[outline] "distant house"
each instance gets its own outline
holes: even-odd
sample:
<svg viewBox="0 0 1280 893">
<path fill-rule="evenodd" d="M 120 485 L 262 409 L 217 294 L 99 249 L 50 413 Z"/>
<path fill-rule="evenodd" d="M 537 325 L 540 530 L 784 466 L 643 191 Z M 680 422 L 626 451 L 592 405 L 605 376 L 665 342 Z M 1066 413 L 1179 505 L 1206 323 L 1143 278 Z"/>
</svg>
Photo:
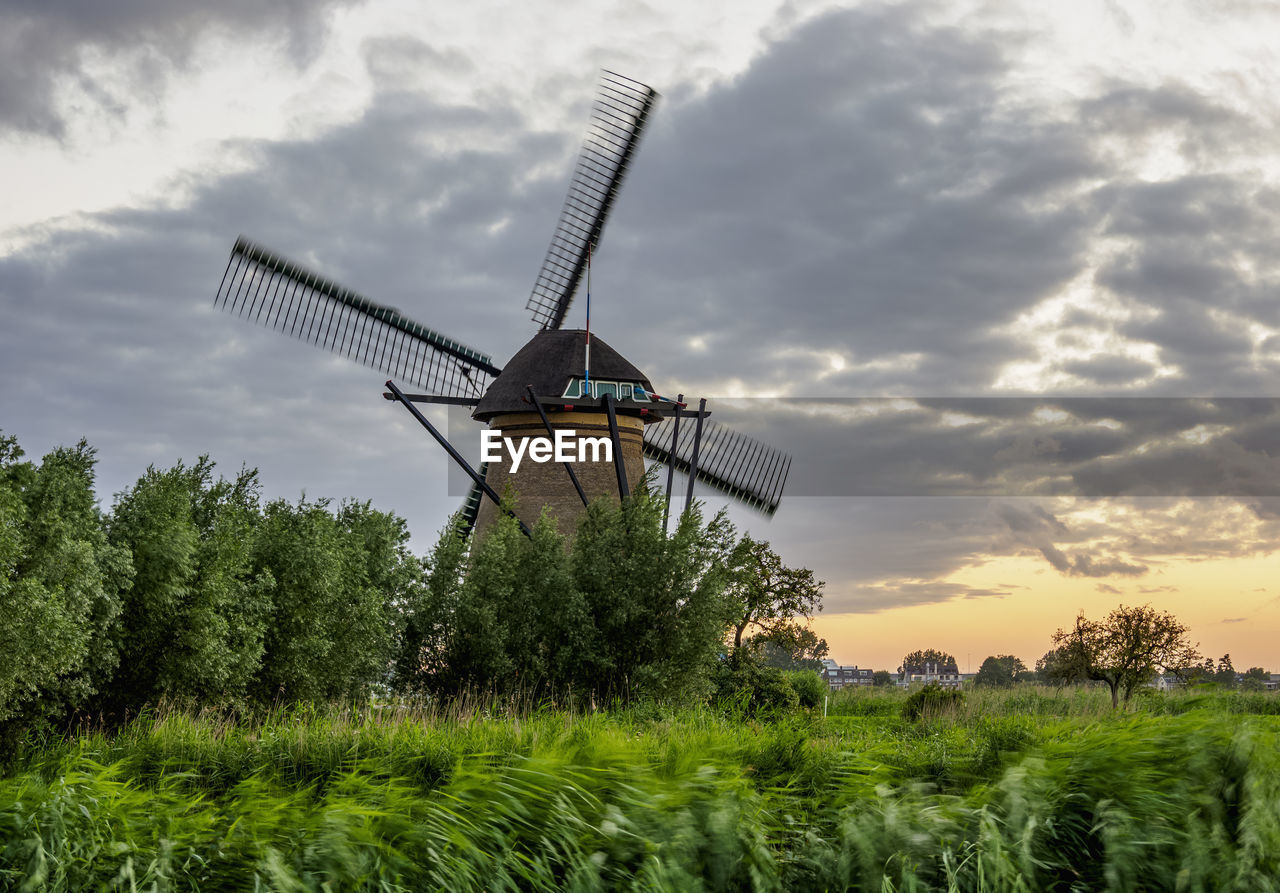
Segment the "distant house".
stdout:
<svg viewBox="0 0 1280 893">
<path fill-rule="evenodd" d="M 907 673 L 904 668 L 899 668 L 898 686 L 907 687 L 915 683 L 926 684 L 935 683 L 944 688 L 953 688 L 957 689 L 961 688 L 962 677 L 959 672 L 953 672 L 949 666 L 945 666 L 934 663 L 925 663 L 920 672 Z"/>
<path fill-rule="evenodd" d="M 840 666 L 832 659 L 822 659 L 823 667 L 819 674 L 830 690 L 838 690 L 845 687 L 860 686 L 870 686 L 874 684 L 874 670 L 852 666 Z"/>
<path fill-rule="evenodd" d="M 1177 676 L 1170 674 L 1164 674 L 1156 677 L 1149 685 L 1160 691 L 1172 691 L 1185 685 L 1185 681 Z"/>
</svg>

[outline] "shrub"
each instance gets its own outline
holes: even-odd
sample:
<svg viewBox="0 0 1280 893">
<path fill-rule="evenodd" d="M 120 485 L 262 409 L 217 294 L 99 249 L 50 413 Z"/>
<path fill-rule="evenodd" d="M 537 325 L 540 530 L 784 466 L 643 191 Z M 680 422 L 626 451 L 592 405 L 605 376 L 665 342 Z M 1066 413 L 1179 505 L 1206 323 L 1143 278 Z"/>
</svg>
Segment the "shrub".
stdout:
<svg viewBox="0 0 1280 893">
<path fill-rule="evenodd" d="M 933 718 L 943 714 L 952 714 L 964 702 L 964 693 L 956 689 L 947 689 L 935 682 L 930 682 L 918 690 L 911 693 L 903 704 L 902 711 L 903 716 L 911 721 L 926 718 Z"/>
<path fill-rule="evenodd" d="M 784 677 L 797 695 L 800 707 L 813 708 L 821 706 L 828 690 L 826 685 L 816 672 L 804 670 L 784 671 Z"/>
<path fill-rule="evenodd" d="M 775 668 L 763 666 L 745 654 L 739 654 L 722 661 L 713 676 L 715 701 L 722 706 L 750 715 L 790 711 L 800 707 L 800 699 L 785 673 Z"/>
</svg>

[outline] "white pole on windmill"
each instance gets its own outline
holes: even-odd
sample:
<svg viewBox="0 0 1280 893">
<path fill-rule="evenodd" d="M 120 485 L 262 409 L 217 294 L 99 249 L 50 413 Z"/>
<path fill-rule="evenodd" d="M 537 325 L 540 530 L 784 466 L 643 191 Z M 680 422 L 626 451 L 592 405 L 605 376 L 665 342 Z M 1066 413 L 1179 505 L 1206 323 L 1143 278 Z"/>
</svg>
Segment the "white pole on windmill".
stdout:
<svg viewBox="0 0 1280 893">
<path fill-rule="evenodd" d="M 671 457 L 668 463 L 668 471 L 663 522 L 664 534 L 667 530 L 672 491 L 675 460 L 678 455 L 678 443 L 681 408 L 684 400 L 684 396 L 681 392 L 677 398 L 675 406 L 671 447 L 670 451 Z"/>
<path fill-rule="evenodd" d="M 702 427 L 706 403 L 705 398 L 700 398 L 691 459 L 690 462 L 688 487 L 686 497 L 684 512 L 688 513 L 691 507 L 694 489 L 698 471 L 699 452 L 702 433 Z"/>
<path fill-rule="evenodd" d="M 588 242 L 586 289 L 586 330 L 585 343 L 584 382 L 582 397 L 591 397 L 591 391 L 589 370 L 590 362 L 590 305 L 591 291 L 590 287 L 591 277 L 592 244 Z"/>
</svg>

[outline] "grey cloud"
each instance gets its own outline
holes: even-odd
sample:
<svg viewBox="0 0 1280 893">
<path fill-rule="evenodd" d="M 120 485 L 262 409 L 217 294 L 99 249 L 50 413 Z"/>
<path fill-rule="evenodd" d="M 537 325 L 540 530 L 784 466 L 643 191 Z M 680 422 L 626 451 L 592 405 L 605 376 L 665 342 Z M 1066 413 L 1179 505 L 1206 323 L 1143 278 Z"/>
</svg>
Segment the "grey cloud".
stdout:
<svg viewBox="0 0 1280 893">
<path fill-rule="evenodd" d="M 1098 577 L 1117 576 L 1141 576 L 1149 571 L 1145 565 L 1129 563 L 1114 557 L 1099 558 L 1087 553 L 1077 554 L 1069 559 L 1057 549 L 1051 546 L 1040 547 L 1042 552 L 1056 569 L 1070 576 Z"/>
<path fill-rule="evenodd" d="M 756 380 L 782 381 L 787 368 L 769 362 L 767 346 L 793 343 L 852 355 L 858 363 L 919 352 L 920 367 L 889 374 L 857 370 L 823 379 L 822 387 L 836 393 L 869 386 L 901 393 L 982 387 L 995 369 L 1022 349 L 990 330 L 1065 282 L 1077 270 L 1089 223 L 1081 206 L 1052 206 L 1047 198 L 1095 170 L 1090 149 L 1074 129 L 1003 111 L 995 84 L 1004 71 L 1009 36 L 924 28 L 913 5 L 826 15 L 787 38 L 726 91 L 715 91 L 658 122 L 644 149 L 655 153 L 638 165 L 619 219 L 643 232 L 644 257 L 652 262 L 627 290 L 694 333 L 715 333 L 722 343 L 762 345 L 767 354 L 751 373 Z M 683 355 L 678 342 L 664 347 L 673 364 L 713 376 L 733 373 L 726 365 Z"/>
<path fill-rule="evenodd" d="M 994 511 L 1014 535 L 1014 539 L 1037 550 L 1056 571 L 1069 576 L 1097 577 L 1142 575 L 1149 569 L 1145 566 L 1126 562 L 1113 556 L 1100 557 L 1082 550 L 1070 555 L 1057 546 L 1054 541 L 1072 535 L 1066 525 L 1041 506 L 1033 505 L 1025 509 L 1006 503 L 996 505 Z"/>
<path fill-rule="evenodd" d="M 1064 534 L 1068 532 L 1066 526 L 1040 505 L 1032 505 L 1026 510 L 1009 503 L 1001 503 L 995 507 L 996 515 L 1007 524 L 1010 529 L 1017 533 L 1041 533 Z"/>
<path fill-rule="evenodd" d="M 286 0 L 269 3 L 240 0 L 205 3 L 194 0 L 131 0 L 105 3 L 88 0 L 10 0 L 0 8 L 0 127 L 55 137 L 63 136 L 66 123 L 53 102 L 58 81 L 67 80 L 81 88 L 104 111 L 120 117 L 136 103 L 162 90 L 168 78 L 186 66 L 198 37 L 215 29 L 243 37 L 262 38 L 264 47 L 282 43 L 295 61 L 301 63 L 312 55 L 324 28 L 324 17 L 331 8 L 351 0 Z M 127 93 L 92 80 L 84 68 L 84 57 L 91 50 L 109 57 L 124 77 Z"/>
<path fill-rule="evenodd" d="M 1155 371 L 1150 363 L 1125 356 L 1105 356 L 1094 359 L 1073 361 L 1062 364 L 1062 369 L 1070 374 L 1078 376 L 1104 388 L 1127 384 L 1150 376 Z"/>
<path fill-rule="evenodd" d="M 1158 344 L 1163 361 L 1179 367 L 1181 375 L 1158 386 L 1166 393 L 1269 394 L 1273 370 L 1255 365 L 1252 340 L 1238 323 L 1227 322 L 1214 314 L 1224 311 L 1274 327 L 1280 320 L 1280 309 L 1273 298 L 1280 276 L 1274 252 L 1274 234 L 1280 225 L 1280 196 L 1275 189 L 1244 175 L 1192 173 L 1159 183 L 1116 182 L 1100 190 L 1096 198 L 1100 212 L 1106 214 L 1108 234 L 1124 238 L 1131 247 L 1098 272 L 1098 285 L 1125 300 L 1134 299 L 1158 312 L 1152 320 L 1139 315 L 1118 328 L 1122 335 Z M 1252 137 L 1238 127 L 1225 129 L 1231 141 L 1244 142 Z"/>
<path fill-rule="evenodd" d="M 1273 499 L 1280 491 L 1280 461 L 1271 455 L 1280 431 L 1280 400 L 1256 398 L 1045 398 L 922 398 L 914 400 L 852 399 L 715 400 L 716 419 L 790 452 L 795 458 L 788 486 L 793 495 L 855 496 L 1139 496 L 1235 496 Z"/>
<path fill-rule="evenodd" d="M 858 591 L 855 596 L 845 601 L 841 607 L 852 612 L 869 614 L 892 608 L 933 603 L 959 598 L 971 599 L 980 598 L 1002 598 L 1011 594 L 1008 590 L 965 586 L 953 583 L 926 581 L 911 581 L 864 588 Z"/>
<path fill-rule="evenodd" d="M 1081 120 L 1099 136 L 1139 137 L 1153 134 L 1178 136 L 1180 153 L 1197 160 L 1233 147 L 1232 140 L 1251 125 L 1249 120 L 1237 112 L 1214 101 L 1183 83 L 1166 83 L 1153 87 L 1116 83 L 1104 95 L 1083 101 L 1080 106 Z"/>
</svg>

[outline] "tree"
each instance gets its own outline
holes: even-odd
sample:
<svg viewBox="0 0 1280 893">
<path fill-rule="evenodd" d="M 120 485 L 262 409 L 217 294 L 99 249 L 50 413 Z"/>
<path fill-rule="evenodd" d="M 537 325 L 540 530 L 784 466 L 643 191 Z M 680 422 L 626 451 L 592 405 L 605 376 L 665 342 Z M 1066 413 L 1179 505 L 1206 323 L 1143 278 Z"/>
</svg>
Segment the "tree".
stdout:
<svg viewBox="0 0 1280 893">
<path fill-rule="evenodd" d="M 1037 660 L 1034 675 L 1039 682 L 1060 686 L 1067 684 L 1074 684 L 1088 681 L 1085 662 L 1081 659 L 1081 655 L 1077 649 L 1064 645 L 1051 650 Z"/>
<path fill-rule="evenodd" d="M 1236 685 L 1236 672 L 1234 668 L 1229 654 L 1225 654 L 1218 662 L 1217 667 L 1213 675 L 1213 681 L 1220 686 L 1227 688 L 1234 688 Z"/>
<path fill-rule="evenodd" d="M 1106 683 L 1110 690 L 1113 708 L 1118 707 L 1121 699 L 1127 704 L 1135 688 L 1161 673 L 1192 666 L 1200 657 L 1187 637 L 1188 628 L 1167 612 L 1158 612 L 1150 606 L 1126 607 L 1122 605 L 1113 610 L 1104 621 L 1091 621 L 1081 613 L 1072 629 L 1056 631 L 1053 639 L 1056 646 L 1067 649 L 1066 658 L 1070 664 L 1078 667 L 1087 678 Z"/>
<path fill-rule="evenodd" d="M 1023 681 L 1028 674 L 1027 668 L 1018 657 L 1010 655 L 988 656 L 983 662 L 974 680 L 975 686 L 992 687 L 1008 687 L 1017 682 Z"/>
<path fill-rule="evenodd" d="M 819 637 L 809 627 L 791 623 L 784 623 L 744 640 L 744 647 L 752 652 L 762 665 L 787 670 L 805 669 L 820 670 L 822 658 L 826 657 L 829 650 L 827 642 Z"/>
<path fill-rule="evenodd" d="M 1268 671 L 1260 667 L 1251 667 L 1243 675 L 1240 685 L 1242 690 L 1251 691 L 1260 691 L 1265 690 L 1267 684 L 1270 680 L 1270 675 Z"/>
<path fill-rule="evenodd" d="M 730 558 L 729 597 L 732 608 L 730 628 L 733 635 L 733 647 L 736 652 L 742 646 L 744 632 L 752 626 L 766 632 L 790 623 L 800 617 L 809 617 L 821 608 L 823 582 L 816 579 L 811 569 L 787 567 L 766 541 L 758 541 L 745 534 L 735 548 Z"/>
<path fill-rule="evenodd" d="M 467 541 L 455 525 L 447 529 L 428 560 L 425 582 L 404 605 L 403 637 L 397 654 L 395 682 L 400 691 L 449 697 L 467 690 L 594 694 L 600 698 L 652 697 L 667 700 L 690 700 L 708 695 L 730 615 L 726 589 L 735 535 L 723 512 L 705 525 L 697 512 L 686 514 L 670 537 L 663 529 L 661 505 L 642 489 L 620 505 L 601 499 L 586 509 L 572 538 L 559 533 L 553 520 L 545 514 L 526 538 L 511 519 L 499 518 L 465 554 Z"/>
<path fill-rule="evenodd" d="M 127 555 L 108 544 L 93 492 L 95 452 L 84 440 L 71 448 L 59 447 L 44 457 L 40 465 L 20 461 L 22 452 L 14 438 L 0 435 L 0 717 L 26 729 L 61 720 L 80 707 L 107 683 L 118 661 L 110 633 L 119 610 L 120 591 L 128 587 L 132 572 Z"/>
<path fill-rule="evenodd" d="M 876 670 L 873 674 L 873 685 L 878 687 L 891 685 L 893 682 L 893 676 L 888 670 Z"/>
<path fill-rule="evenodd" d="M 914 674 L 923 675 L 928 673 L 933 674 L 939 673 L 958 674 L 958 666 L 954 657 L 948 653 L 930 648 L 911 652 L 903 658 L 899 672 L 905 679 Z"/>
<path fill-rule="evenodd" d="M 123 662 L 111 687 L 110 706 L 117 710 L 132 709 L 159 698 L 199 704 L 227 704 L 241 701 L 260 665 L 273 581 L 270 575 L 255 571 L 252 561 L 260 514 L 257 470 L 242 469 L 234 480 L 213 479 L 214 462 L 202 455 L 191 467 L 181 462 L 163 471 L 149 466 L 132 488 L 118 495 L 108 526 L 111 542 L 129 553 L 135 572 L 133 587 L 126 593 L 117 638 Z"/>
<path fill-rule="evenodd" d="M 254 541 L 254 574 L 274 581 L 264 636 L 261 665 L 250 687 L 257 700 L 359 700 L 365 698 L 375 684 L 385 683 L 395 655 L 395 634 L 401 619 L 399 611 L 420 575 L 420 565 L 406 549 L 408 536 L 403 519 L 373 509 L 366 503 L 346 503 L 333 513 L 326 502 L 301 500 L 296 505 L 280 500 L 267 504 Z"/>
</svg>

